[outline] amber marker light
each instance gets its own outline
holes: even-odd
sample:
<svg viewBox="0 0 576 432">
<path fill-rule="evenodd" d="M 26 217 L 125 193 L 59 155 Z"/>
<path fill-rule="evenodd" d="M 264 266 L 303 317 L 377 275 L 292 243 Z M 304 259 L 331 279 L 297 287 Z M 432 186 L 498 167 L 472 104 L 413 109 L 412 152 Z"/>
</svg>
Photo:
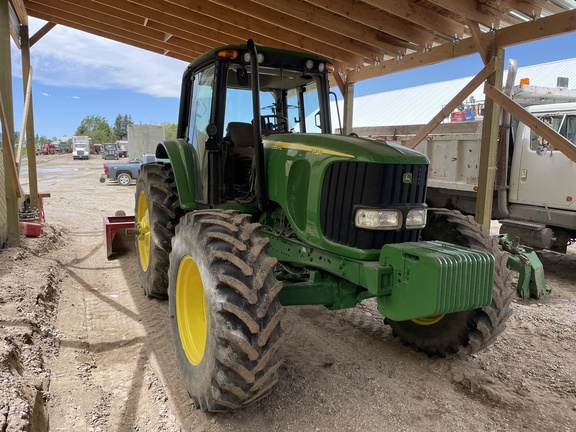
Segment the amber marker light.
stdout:
<svg viewBox="0 0 576 432">
<path fill-rule="evenodd" d="M 229 49 L 227 50 L 223 50 L 218 52 L 218 57 L 232 59 L 236 59 L 238 56 L 238 51 L 233 49 Z"/>
</svg>

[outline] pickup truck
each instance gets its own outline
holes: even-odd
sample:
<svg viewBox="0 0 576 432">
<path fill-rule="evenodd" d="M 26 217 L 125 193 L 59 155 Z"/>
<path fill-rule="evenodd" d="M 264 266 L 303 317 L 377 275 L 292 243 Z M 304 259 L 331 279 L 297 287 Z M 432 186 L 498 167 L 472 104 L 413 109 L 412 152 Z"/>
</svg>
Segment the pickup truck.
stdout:
<svg viewBox="0 0 576 432">
<path fill-rule="evenodd" d="M 126 163 L 107 163 L 103 164 L 104 173 L 100 177 L 100 182 L 104 184 L 107 180 L 116 182 L 120 185 L 127 186 L 131 184 L 133 179 L 137 179 L 142 164 L 156 162 L 157 160 L 154 154 L 146 154 L 141 157 L 131 160 Z"/>
</svg>

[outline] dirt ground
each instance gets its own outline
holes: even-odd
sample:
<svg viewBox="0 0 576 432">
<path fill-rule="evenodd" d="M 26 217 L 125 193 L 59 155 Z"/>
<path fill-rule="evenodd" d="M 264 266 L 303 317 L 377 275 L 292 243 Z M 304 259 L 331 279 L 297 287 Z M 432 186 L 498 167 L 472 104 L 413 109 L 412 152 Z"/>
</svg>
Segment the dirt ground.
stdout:
<svg viewBox="0 0 576 432">
<path fill-rule="evenodd" d="M 491 347 L 467 358 L 437 359 L 414 352 L 394 338 L 370 301 L 351 311 L 330 311 L 317 306 L 289 307 L 283 324 L 287 337 L 282 353 L 284 357 L 280 380 L 270 397 L 241 411 L 215 415 L 202 413 L 193 406 L 179 377 L 169 327 L 167 302 L 146 299 L 139 284 L 135 254 L 130 253 L 108 262 L 103 243 L 103 217 L 121 210 L 133 215 L 135 187 L 98 183 L 103 160 L 73 161 L 71 155 L 39 156 L 39 191 L 52 195 L 44 201 L 46 221 L 40 238 L 22 238 L 22 247 L 0 250 L 0 431 L 297 431 L 576 431 L 576 290 L 574 274 L 576 267 L 576 247 L 571 247 L 568 254 L 542 253 L 547 283 L 552 286 L 552 295 L 545 300 L 515 300 L 507 329 Z M 24 168 L 23 188 L 28 187 Z"/>
</svg>

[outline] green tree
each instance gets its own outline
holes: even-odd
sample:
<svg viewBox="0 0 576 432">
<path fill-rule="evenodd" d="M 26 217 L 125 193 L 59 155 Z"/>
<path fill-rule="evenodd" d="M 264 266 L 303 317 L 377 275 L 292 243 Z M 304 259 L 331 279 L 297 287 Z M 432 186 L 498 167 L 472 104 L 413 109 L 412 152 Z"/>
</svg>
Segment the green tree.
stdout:
<svg viewBox="0 0 576 432">
<path fill-rule="evenodd" d="M 116 142 L 116 138 L 107 121 L 104 117 L 95 115 L 87 115 L 81 122 L 76 130 L 75 135 L 85 136 L 89 136 L 94 143 Z"/>
<path fill-rule="evenodd" d="M 168 122 L 163 122 L 162 125 L 164 127 L 165 133 L 165 139 L 167 140 L 171 140 L 176 139 L 177 124 Z"/>
<path fill-rule="evenodd" d="M 117 140 L 127 140 L 127 134 L 128 126 L 133 123 L 130 115 L 125 114 L 125 115 L 118 114 L 115 120 L 113 132 Z"/>
</svg>

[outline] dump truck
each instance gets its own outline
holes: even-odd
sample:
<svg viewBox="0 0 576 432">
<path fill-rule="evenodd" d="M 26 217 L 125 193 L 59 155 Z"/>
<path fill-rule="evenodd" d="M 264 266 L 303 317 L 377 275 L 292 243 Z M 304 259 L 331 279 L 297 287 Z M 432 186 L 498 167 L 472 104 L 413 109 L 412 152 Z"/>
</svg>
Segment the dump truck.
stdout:
<svg viewBox="0 0 576 432">
<path fill-rule="evenodd" d="M 488 346 L 505 328 L 513 295 L 506 255 L 488 231 L 468 216 L 445 209 L 432 210 L 425 204 L 430 160 L 425 155 L 398 145 L 331 133 L 329 76 L 335 71 L 331 62 L 323 56 L 256 46 L 251 39 L 247 44 L 215 48 L 193 61 L 183 73 L 177 139 L 163 141 L 156 147 L 156 157 L 167 161 L 143 165 L 138 178 L 135 197 L 135 241 L 142 287 L 147 297 L 168 298 L 176 357 L 186 388 L 198 407 L 205 411 L 225 411 L 243 407 L 268 395 L 278 379 L 284 338 L 281 323 L 287 305 L 319 305 L 332 309 L 351 308 L 371 298 L 398 339 L 431 356 L 467 355 Z"/>
</svg>

